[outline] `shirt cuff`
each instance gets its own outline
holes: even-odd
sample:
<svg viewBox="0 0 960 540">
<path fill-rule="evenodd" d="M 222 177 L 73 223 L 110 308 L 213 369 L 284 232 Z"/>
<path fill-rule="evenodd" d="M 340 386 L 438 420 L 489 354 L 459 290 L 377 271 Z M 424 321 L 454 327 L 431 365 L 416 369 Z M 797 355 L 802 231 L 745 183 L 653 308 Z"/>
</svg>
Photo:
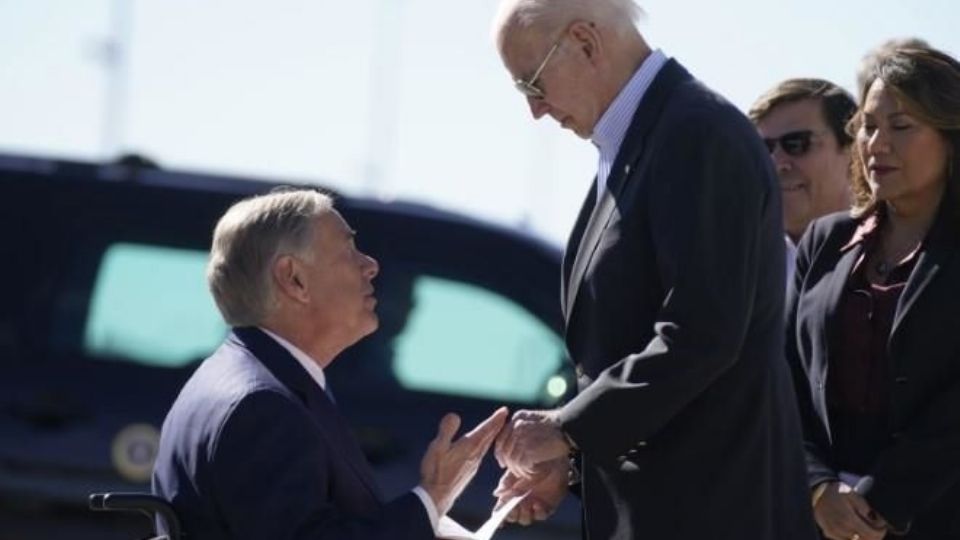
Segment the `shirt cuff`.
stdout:
<svg viewBox="0 0 960 540">
<path fill-rule="evenodd" d="M 436 536 L 440 516 L 438 515 L 438 511 L 435 504 L 429 494 L 425 490 L 425 489 L 418 485 L 412 491 L 421 501 L 427 512 L 432 528 Z"/>
</svg>

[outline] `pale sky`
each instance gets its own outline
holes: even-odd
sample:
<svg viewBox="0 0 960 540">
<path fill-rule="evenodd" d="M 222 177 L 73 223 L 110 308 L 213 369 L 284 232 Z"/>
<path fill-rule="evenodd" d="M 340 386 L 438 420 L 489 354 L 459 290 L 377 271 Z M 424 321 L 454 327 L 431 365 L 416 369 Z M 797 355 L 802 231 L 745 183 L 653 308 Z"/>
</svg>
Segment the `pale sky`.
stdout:
<svg viewBox="0 0 960 540">
<path fill-rule="evenodd" d="M 559 244 L 565 239 L 596 166 L 595 148 L 545 119 L 534 123 L 501 64 L 488 35 L 497 0 L 59 0 L 0 0 L 0 152 L 98 161 L 128 150 L 146 154 L 168 168 L 272 179 L 317 182 L 350 194 L 419 201 L 530 230 Z M 955 55 L 960 54 L 958 4 L 951 0 L 651 0 L 640 3 L 647 14 L 640 28 L 645 37 L 743 110 L 765 89 L 790 76 L 824 77 L 853 90 L 854 73 L 861 56 L 876 44 L 893 37 L 918 36 Z"/>
</svg>

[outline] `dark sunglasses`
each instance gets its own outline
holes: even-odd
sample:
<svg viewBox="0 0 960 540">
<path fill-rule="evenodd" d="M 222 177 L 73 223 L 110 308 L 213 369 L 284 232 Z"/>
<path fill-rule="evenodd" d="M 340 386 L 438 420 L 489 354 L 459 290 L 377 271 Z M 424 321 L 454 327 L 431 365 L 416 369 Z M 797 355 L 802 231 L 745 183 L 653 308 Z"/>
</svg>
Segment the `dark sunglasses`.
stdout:
<svg viewBox="0 0 960 540">
<path fill-rule="evenodd" d="M 766 146 L 769 153 L 773 154 L 778 144 L 788 156 L 799 157 L 805 155 L 809 150 L 811 146 L 812 138 L 816 133 L 811 130 L 800 130 L 786 133 L 776 138 L 763 138 L 763 141 Z"/>
</svg>

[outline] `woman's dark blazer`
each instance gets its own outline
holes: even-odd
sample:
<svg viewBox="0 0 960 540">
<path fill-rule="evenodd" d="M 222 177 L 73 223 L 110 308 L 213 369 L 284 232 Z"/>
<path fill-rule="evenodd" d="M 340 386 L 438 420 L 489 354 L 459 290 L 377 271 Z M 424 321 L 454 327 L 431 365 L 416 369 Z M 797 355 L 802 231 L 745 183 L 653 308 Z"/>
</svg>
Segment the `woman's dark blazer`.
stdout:
<svg viewBox="0 0 960 540">
<path fill-rule="evenodd" d="M 865 496 L 872 507 L 899 531 L 912 527 L 910 538 L 960 538 L 960 254 L 960 227 L 956 200 L 945 196 L 897 306 L 888 346 L 890 362 L 889 446 L 883 451 L 870 472 L 875 484 Z M 844 214 L 834 214 L 812 222 L 798 248 L 796 271 L 788 296 L 786 355 L 793 369 L 802 418 L 810 486 L 838 477 L 831 454 L 830 429 L 826 403 L 826 381 L 842 330 L 837 315 L 839 301 L 851 270 L 862 253 L 862 242 L 842 251 L 861 221 Z"/>
</svg>

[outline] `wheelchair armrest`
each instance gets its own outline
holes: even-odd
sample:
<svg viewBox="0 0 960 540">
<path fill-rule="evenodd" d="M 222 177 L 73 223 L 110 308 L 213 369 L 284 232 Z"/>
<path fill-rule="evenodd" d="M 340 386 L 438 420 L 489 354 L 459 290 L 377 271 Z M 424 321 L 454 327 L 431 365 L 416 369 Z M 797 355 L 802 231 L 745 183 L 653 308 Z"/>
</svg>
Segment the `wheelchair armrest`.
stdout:
<svg viewBox="0 0 960 540">
<path fill-rule="evenodd" d="M 180 522 L 172 505 L 167 501 L 155 495 L 144 493 L 94 493 L 89 496 L 89 508 L 94 511 L 140 512 L 152 519 L 157 515 L 165 523 L 170 540 L 177 540 L 181 538 L 182 532 Z"/>
</svg>

